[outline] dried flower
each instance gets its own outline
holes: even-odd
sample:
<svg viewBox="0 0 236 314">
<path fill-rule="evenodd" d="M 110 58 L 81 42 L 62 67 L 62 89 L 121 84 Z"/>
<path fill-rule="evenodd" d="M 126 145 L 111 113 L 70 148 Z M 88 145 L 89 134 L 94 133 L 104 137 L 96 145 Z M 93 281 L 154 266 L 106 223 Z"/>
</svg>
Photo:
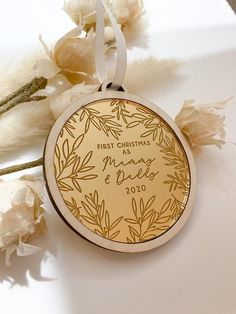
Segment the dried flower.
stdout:
<svg viewBox="0 0 236 314">
<path fill-rule="evenodd" d="M 12 151 L 16 151 L 17 149 L 22 148 L 29 147 L 32 143 L 36 144 L 43 143 L 53 123 L 50 111 L 48 107 L 48 98 L 39 102 L 35 101 L 28 103 L 24 103 L 16 107 L 0 117 L 1 128 L 0 137 L 0 155 L 2 155 Z"/>
<path fill-rule="evenodd" d="M 82 27 L 77 27 L 77 28 L 68 33 L 60 39 L 58 41 L 52 49 L 50 50 L 47 45 L 42 39 L 41 37 L 39 38 L 49 58 L 48 63 L 48 71 L 45 71 L 45 75 L 49 78 L 52 78 L 54 74 L 60 73 L 64 75 L 72 84 L 77 84 L 83 82 L 89 82 L 93 80 L 93 76 L 95 71 L 94 52 L 94 31 L 91 29 L 85 37 L 79 37 L 82 32 Z M 45 69 L 45 60 L 40 60 L 38 63 L 37 68 L 39 68 L 43 65 Z M 39 72 L 42 74 L 42 71 Z"/>
<path fill-rule="evenodd" d="M 23 58 L 16 60 L 9 59 L 9 60 L 2 62 L 0 60 L 0 99 L 1 99 L 16 91 L 19 88 L 28 83 L 35 78 L 34 65 L 36 61 L 41 58 L 45 57 L 45 53 L 34 51 L 28 55 Z M 38 77 L 42 76 L 39 72 Z"/>
<path fill-rule="evenodd" d="M 77 25 L 82 25 L 84 31 L 88 32 L 91 28 L 96 29 L 96 0 L 69 0 L 65 2 L 63 9 Z M 137 22 L 142 15 L 144 11 L 143 4 L 143 0 L 107 0 L 107 4 L 110 6 L 111 10 L 115 17 L 118 23 L 123 28 L 133 25 Z M 109 26 L 110 21 L 106 13 L 105 16 L 105 25 Z"/>
<path fill-rule="evenodd" d="M 64 3 L 64 7 L 63 8 L 64 10 L 74 22 L 75 24 L 79 25 L 83 25 L 84 29 L 88 31 L 93 27 L 95 26 L 96 22 L 96 0 L 69 0 Z"/>
<path fill-rule="evenodd" d="M 64 40 L 60 45 L 56 45 L 54 49 L 54 56 L 56 64 L 61 68 L 61 72 L 74 84 L 84 81 L 89 81 L 94 73 L 95 72 L 94 55 L 94 38 L 93 33 L 91 30 L 86 38 L 69 38 Z"/>
<path fill-rule="evenodd" d="M 225 142 L 225 129 L 224 131 L 225 123 L 224 125 L 225 116 L 218 113 L 218 110 L 224 109 L 228 101 L 227 100 L 220 102 L 208 104 L 195 104 L 193 99 L 185 102 L 182 108 L 176 117 L 175 121 L 185 136 L 191 147 L 193 148 L 197 146 L 210 145 L 216 145 L 219 149 Z"/>
<path fill-rule="evenodd" d="M 142 16 L 143 12 L 143 1 L 141 0 L 116 0 L 111 2 L 112 11 L 118 23 L 119 24 L 123 27 L 136 23 L 138 19 Z"/>
<path fill-rule="evenodd" d="M 24 176 L 18 180 L 4 181 L 0 181 L 0 195 L 1 199 L 0 208 L 0 250 L 5 251 L 6 257 L 6 264 L 10 266 L 10 256 L 15 250 L 18 256 L 23 256 L 33 254 L 40 250 L 40 248 L 27 244 L 31 238 L 39 233 L 44 229 L 46 225 L 44 217 L 44 210 L 42 206 L 43 183 L 42 180 L 29 176 Z"/>
<path fill-rule="evenodd" d="M 47 59 L 40 59 L 35 61 L 34 68 L 33 68 L 37 77 L 39 77 L 41 76 L 47 79 L 49 79 L 53 78 L 56 74 L 60 72 L 61 70 L 57 65 L 57 64 Z"/>
<path fill-rule="evenodd" d="M 61 69 L 56 65 L 56 63 L 49 59 L 40 59 L 35 62 L 34 66 L 34 70 L 35 74 L 37 77 L 41 77 L 41 76 L 47 79 L 47 85 L 45 89 L 38 92 L 37 95 L 40 95 L 48 97 L 53 97 L 60 94 L 71 87 L 72 85 L 63 74 L 60 73 Z"/>
<path fill-rule="evenodd" d="M 50 108 L 53 115 L 56 120 L 60 114 L 73 102 L 77 100 L 90 93 L 94 92 L 98 89 L 98 85 L 90 85 L 82 83 L 83 84 L 78 84 L 74 86 L 57 97 L 53 98 L 50 103 Z"/>
<path fill-rule="evenodd" d="M 161 88 L 166 81 L 170 81 L 174 76 L 181 63 L 174 59 L 159 59 L 152 57 L 145 58 L 141 58 L 134 61 L 128 64 L 127 70 L 125 78 L 124 84 L 128 89 L 131 92 L 138 95 L 143 94 L 152 88 L 156 90 L 160 87 Z M 109 76 L 112 76 L 111 72 Z"/>
</svg>

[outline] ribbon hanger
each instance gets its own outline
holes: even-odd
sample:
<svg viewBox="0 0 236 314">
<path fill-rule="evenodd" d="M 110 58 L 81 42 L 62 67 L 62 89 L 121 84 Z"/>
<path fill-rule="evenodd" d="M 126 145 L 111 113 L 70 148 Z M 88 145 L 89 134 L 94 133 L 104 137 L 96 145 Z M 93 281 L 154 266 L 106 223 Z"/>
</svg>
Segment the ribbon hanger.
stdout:
<svg viewBox="0 0 236 314">
<path fill-rule="evenodd" d="M 124 79 L 126 71 L 127 63 L 127 53 L 125 39 L 119 25 L 116 20 L 111 11 L 107 5 L 104 0 L 97 0 L 97 14 L 96 27 L 95 50 L 95 59 L 97 75 L 99 80 L 101 84 L 107 80 L 107 76 L 105 54 L 105 39 L 104 30 L 105 26 L 104 17 L 105 17 L 104 12 L 104 8 L 109 18 L 114 31 L 117 49 L 116 62 L 116 67 L 114 76 L 112 80 L 111 79 L 111 84 L 110 88 L 117 90 L 122 86 Z"/>
</svg>

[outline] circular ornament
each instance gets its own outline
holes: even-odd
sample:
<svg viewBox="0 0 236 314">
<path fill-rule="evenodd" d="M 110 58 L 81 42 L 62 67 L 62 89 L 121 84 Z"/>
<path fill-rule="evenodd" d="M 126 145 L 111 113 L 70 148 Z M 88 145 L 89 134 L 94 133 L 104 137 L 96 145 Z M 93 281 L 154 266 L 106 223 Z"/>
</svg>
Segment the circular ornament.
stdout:
<svg viewBox="0 0 236 314">
<path fill-rule="evenodd" d="M 121 91 L 103 91 L 86 96 L 81 100 L 72 104 L 68 108 L 57 120 L 50 133 L 45 147 L 44 162 L 44 171 L 49 194 L 60 216 L 73 230 L 88 240 L 107 249 L 124 252 L 136 252 L 149 250 L 162 245 L 174 236 L 182 227 L 190 214 L 194 199 L 195 191 L 195 169 L 191 151 L 182 133 L 168 115 L 155 105 L 145 100 Z"/>
</svg>

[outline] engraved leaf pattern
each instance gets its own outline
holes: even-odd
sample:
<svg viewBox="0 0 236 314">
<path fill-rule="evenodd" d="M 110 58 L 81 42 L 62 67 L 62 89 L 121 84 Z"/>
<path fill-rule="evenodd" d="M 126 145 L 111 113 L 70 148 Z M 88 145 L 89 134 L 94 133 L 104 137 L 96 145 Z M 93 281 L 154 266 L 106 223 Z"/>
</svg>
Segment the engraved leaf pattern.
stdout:
<svg viewBox="0 0 236 314">
<path fill-rule="evenodd" d="M 185 208 L 185 204 L 177 199 L 172 193 L 173 201 L 171 207 L 171 219 L 175 220 L 174 221 L 174 222 L 178 220 L 182 214 Z"/>
<path fill-rule="evenodd" d="M 169 184 L 169 192 L 176 191 L 177 189 L 182 190 L 183 195 L 189 195 L 190 185 L 189 167 L 187 159 L 185 153 L 177 147 L 173 138 L 171 139 L 166 135 L 161 144 L 157 142 L 157 144 L 161 149 L 161 151 L 164 155 L 163 159 L 166 161 L 165 165 L 172 167 L 175 169 L 174 173 L 167 175 L 167 180 L 164 181 L 165 184 Z"/>
<path fill-rule="evenodd" d="M 99 131 L 103 131 L 105 133 L 107 137 L 111 136 L 118 140 L 122 132 L 121 126 L 122 125 L 115 121 L 116 120 L 114 115 L 105 115 L 101 114 L 98 110 L 90 107 L 84 107 L 80 116 L 80 121 L 85 121 L 85 128 L 84 132 L 87 133 L 91 125 L 98 129 Z"/>
<path fill-rule="evenodd" d="M 135 127 L 141 124 L 147 129 L 141 135 L 143 138 L 151 136 L 153 141 L 157 140 L 156 144 L 161 148 L 161 153 L 165 154 L 163 158 L 167 161 L 164 165 L 172 167 L 175 169 L 173 173 L 168 174 L 166 179 L 163 184 L 169 184 L 169 191 L 173 192 L 177 190 L 181 190 L 184 195 L 189 195 L 190 186 L 190 182 L 189 169 L 188 162 L 185 154 L 183 150 L 178 149 L 174 139 L 165 133 L 170 133 L 170 129 L 162 119 L 163 118 L 158 117 L 154 112 L 147 108 L 135 108 L 138 112 L 131 115 L 132 118 L 136 118 L 132 122 L 128 123 L 126 127 L 131 128 Z"/>
<path fill-rule="evenodd" d="M 100 236 L 111 240 L 132 243 L 148 241 L 167 231 L 181 216 L 186 206 L 186 200 L 190 190 L 190 174 L 188 161 L 185 153 L 173 132 L 166 122 L 149 108 L 129 106 L 128 100 L 114 99 L 109 99 L 106 104 L 109 109 L 104 110 L 97 106 L 89 105 L 80 109 L 79 113 L 75 113 L 66 123 L 61 131 L 55 150 L 54 168 L 58 186 L 63 195 L 66 205 L 75 218 L 95 233 Z M 159 146 L 161 165 L 170 168 L 160 182 L 169 195 L 165 201 L 155 195 L 147 198 L 146 193 L 136 194 L 127 202 L 130 202 L 129 214 L 115 217 L 111 213 L 109 206 L 114 206 L 98 196 L 100 187 L 91 194 L 81 194 L 86 191 L 82 183 L 99 177 L 95 172 L 95 160 L 93 164 L 94 150 L 84 152 L 82 144 L 85 136 L 89 136 L 88 132 L 92 127 L 95 132 L 99 131 L 104 140 L 107 137 L 122 141 L 122 132 L 137 127 L 139 139 L 150 139 L 150 145 Z M 84 132 L 76 138 L 78 124 L 80 132 Z"/>
<path fill-rule="evenodd" d="M 155 211 L 154 207 L 153 207 L 156 197 L 154 194 L 147 202 L 145 205 L 144 201 L 141 197 L 139 202 L 134 198 L 132 198 L 132 208 L 134 216 L 135 217 L 129 218 L 125 218 L 125 221 L 130 224 L 128 226 L 129 230 L 130 238 L 126 238 L 129 243 L 136 242 L 141 242 L 145 240 L 145 229 L 146 221 L 149 220 Z"/>
<path fill-rule="evenodd" d="M 131 117 L 133 118 L 131 122 L 127 124 L 126 128 L 132 128 L 141 125 L 143 125 L 146 129 L 141 135 L 142 138 L 151 137 L 154 142 L 158 137 L 159 142 L 161 143 L 163 139 L 164 135 L 164 130 L 169 132 L 169 129 L 160 117 L 159 117 L 152 111 L 147 108 L 142 107 L 144 108 L 136 108 L 137 113 L 132 114 Z"/>
<path fill-rule="evenodd" d="M 57 143 L 55 151 L 56 161 L 55 171 L 57 183 L 60 191 L 71 191 L 76 190 L 81 193 L 82 189 L 80 183 L 83 180 L 91 180 L 96 178 L 97 175 L 89 172 L 95 168 L 95 166 L 90 165 L 90 161 L 92 158 L 94 152 L 90 151 L 83 157 L 78 155 L 76 151 L 81 144 L 84 138 L 84 134 L 82 134 L 74 141 L 71 147 L 70 146 L 68 139 L 64 140 L 62 146 L 62 150 L 60 150 Z"/>
<path fill-rule="evenodd" d="M 174 172 L 174 174 L 168 174 L 167 176 L 168 178 L 169 179 L 164 181 L 165 184 L 169 184 L 169 192 L 176 191 L 177 189 L 182 190 L 182 191 L 184 195 L 188 196 L 190 187 L 189 176 L 188 177 L 187 173 L 182 173 L 178 174 L 177 172 Z"/>
<path fill-rule="evenodd" d="M 65 130 L 69 135 L 70 136 L 73 138 L 75 138 L 74 132 L 76 128 L 75 129 L 74 123 L 76 123 L 76 120 L 74 116 L 73 116 L 69 119 L 68 119 L 64 125 L 63 129 L 62 127 L 60 134 L 58 135 L 61 137 L 65 136 L 64 135 Z M 77 115 L 77 113 L 74 114 Z"/>
<path fill-rule="evenodd" d="M 116 117 L 118 121 L 123 120 L 124 123 L 128 124 L 127 118 L 129 118 L 131 117 L 130 113 L 127 109 L 125 102 L 125 100 L 121 99 L 115 99 L 111 102 L 110 106 L 113 107 L 112 112 L 116 114 Z"/>
<path fill-rule="evenodd" d="M 125 218 L 125 221 L 130 224 L 128 226 L 130 237 L 127 237 L 127 242 L 130 243 L 142 242 L 147 241 L 157 236 L 158 232 L 164 232 L 169 229 L 171 225 L 172 225 L 178 220 L 182 213 L 184 209 L 185 205 L 179 201 L 172 194 L 172 198 L 169 198 L 162 206 L 160 210 L 156 210 L 154 204 L 156 197 L 154 194 L 145 204 L 142 197 L 139 202 L 134 198 L 132 198 L 132 208 L 134 216 L 131 218 Z"/>
<path fill-rule="evenodd" d="M 121 216 L 112 221 L 109 214 L 109 211 L 105 209 L 105 201 L 103 200 L 99 203 L 99 197 L 96 189 L 95 192 L 85 196 L 85 201 L 81 201 L 85 214 L 81 214 L 81 218 L 88 223 L 93 226 L 93 232 L 107 239 L 113 240 L 117 237 L 121 230 L 117 230 L 117 227 L 122 220 L 123 220 L 123 216 Z"/>
<path fill-rule="evenodd" d="M 76 201 L 72 196 L 70 201 L 66 200 L 65 199 L 65 203 L 73 215 L 77 220 L 81 221 L 81 216 L 80 218 L 81 212 L 80 214 L 81 208 L 82 207 L 79 207 Z"/>
</svg>

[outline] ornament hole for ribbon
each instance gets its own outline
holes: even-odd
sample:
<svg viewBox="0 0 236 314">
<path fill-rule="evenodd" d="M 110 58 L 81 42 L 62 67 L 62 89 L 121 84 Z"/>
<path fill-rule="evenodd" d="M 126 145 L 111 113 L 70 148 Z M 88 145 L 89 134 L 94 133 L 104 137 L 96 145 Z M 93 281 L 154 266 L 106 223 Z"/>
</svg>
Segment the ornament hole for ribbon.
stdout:
<svg viewBox="0 0 236 314">
<path fill-rule="evenodd" d="M 127 92 L 126 88 L 123 86 L 119 86 L 113 85 L 112 81 L 108 80 L 107 80 L 101 84 L 98 90 L 99 91 L 105 92 L 106 91 L 110 90 L 112 91 L 116 91 Z"/>
</svg>

